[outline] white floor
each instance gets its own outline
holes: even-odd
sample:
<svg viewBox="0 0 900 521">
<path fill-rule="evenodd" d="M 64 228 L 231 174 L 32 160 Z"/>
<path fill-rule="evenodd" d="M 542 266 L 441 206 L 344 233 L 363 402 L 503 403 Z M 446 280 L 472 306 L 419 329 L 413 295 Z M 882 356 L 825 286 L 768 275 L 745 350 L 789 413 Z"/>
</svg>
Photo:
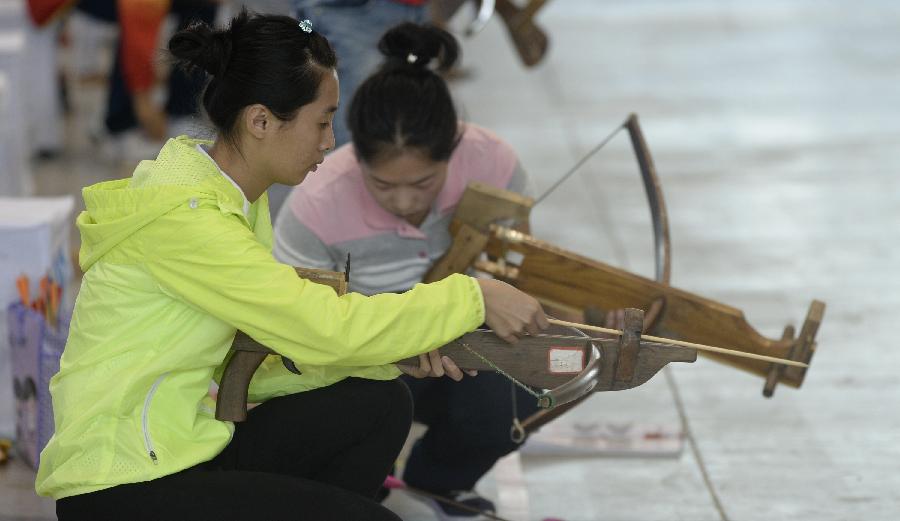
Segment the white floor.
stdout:
<svg viewBox="0 0 900 521">
<path fill-rule="evenodd" d="M 825 521 L 900 520 L 900 352 L 893 346 L 891 330 L 900 292 L 900 98 L 900 4 L 891 1 L 705 0 L 556 0 L 538 18 L 550 33 L 552 52 L 540 68 L 525 71 L 516 60 L 500 24 L 494 20 L 479 37 L 465 42 L 465 58 L 475 77 L 453 86 L 465 118 L 493 129 L 515 146 L 539 194 L 631 112 L 638 112 L 656 162 L 668 206 L 673 242 L 673 284 L 739 308 L 762 333 L 777 337 L 785 324 L 801 321 L 812 298 L 828 302 L 813 366 L 801 391 L 780 387 L 772 400 L 761 398 L 762 380 L 706 360 L 671 368 L 635 391 L 597 394 L 577 411 L 578 421 L 608 421 L 685 426 L 689 434 L 680 457 L 608 458 L 551 458 L 522 455 L 485 479 L 482 489 L 519 508 L 514 519 L 560 518 L 569 521 Z M 627 138 L 623 134 L 534 210 L 534 235 L 576 251 L 648 276 L 652 273 L 651 236 L 647 207 Z M 29 473 L 16 464 L 0 469 L 0 520 L 51 518 L 53 504 L 33 497 Z M 117 171 L 108 165 L 94 174 L 91 154 L 73 149 L 68 159 L 35 167 L 41 193 L 62 193 Z M 397 493 L 388 501 L 407 521 L 434 520 L 427 510 Z M 520 466 L 524 485 L 515 485 Z"/>
</svg>

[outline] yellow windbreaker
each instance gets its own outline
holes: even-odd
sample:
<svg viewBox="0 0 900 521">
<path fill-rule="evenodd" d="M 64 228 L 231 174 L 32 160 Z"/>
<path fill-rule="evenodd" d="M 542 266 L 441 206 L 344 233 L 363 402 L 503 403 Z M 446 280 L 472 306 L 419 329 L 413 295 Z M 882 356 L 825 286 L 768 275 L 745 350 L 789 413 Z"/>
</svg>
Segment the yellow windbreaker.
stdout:
<svg viewBox="0 0 900 521">
<path fill-rule="evenodd" d="M 374 379 L 392 379 L 400 373 L 389 363 L 429 351 L 479 326 L 484 320 L 483 299 L 477 282 L 459 274 L 435 284 L 421 284 L 403 294 L 337 296 L 331 288 L 299 279 L 291 267 L 278 263 L 271 255 L 272 233 L 266 196 L 253 203 L 245 217 L 242 194 L 196 146 L 200 142 L 183 137 L 168 141 L 155 161 L 142 161 L 131 178 L 97 184 L 83 190 L 87 210 L 76 220 L 83 238 L 79 261 L 85 271 L 59 373 L 51 380 L 56 432 L 42 453 L 36 484 L 37 492 L 57 499 L 168 475 L 213 458 L 230 442 L 234 425 L 214 419 L 214 404 L 207 394 L 210 381 L 219 373 L 237 328 L 271 349 L 292 359 L 303 374 L 290 374 L 275 357 L 263 364 L 251 383 L 250 398 L 252 402 L 329 385 L 351 375 Z"/>
</svg>

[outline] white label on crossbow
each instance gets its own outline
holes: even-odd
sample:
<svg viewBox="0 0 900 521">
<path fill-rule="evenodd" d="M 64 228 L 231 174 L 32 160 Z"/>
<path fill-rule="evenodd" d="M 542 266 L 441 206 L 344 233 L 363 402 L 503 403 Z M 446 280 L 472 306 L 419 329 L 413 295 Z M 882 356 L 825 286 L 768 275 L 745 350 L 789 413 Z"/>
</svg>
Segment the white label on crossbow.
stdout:
<svg viewBox="0 0 900 521">
<path fill-rule="evenodd" d="M 576 374 L 580 372 L 584 369 L 584 354 L 582 348 L 568 347 L 552 347 L 548 353 L 548 371 L 552 374 Z"/>
</svg>

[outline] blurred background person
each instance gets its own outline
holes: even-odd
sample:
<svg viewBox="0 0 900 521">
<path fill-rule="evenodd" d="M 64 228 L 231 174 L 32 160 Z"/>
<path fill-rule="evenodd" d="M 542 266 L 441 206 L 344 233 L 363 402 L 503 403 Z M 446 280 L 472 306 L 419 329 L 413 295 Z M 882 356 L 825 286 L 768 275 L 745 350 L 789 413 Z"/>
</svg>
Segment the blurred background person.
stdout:
<svg viewBox="0 0 900 521">
<path fill-rule="evenodd" d="M 166 17 L 173 16 L 177 31 L 196 21 L 213 24 L 220 0 L 79 0 L 76 9 L 98 20 L 117 24 L 120 30 L 109 80 L 104 121 L 105 139 L 111 139 L 112 148 L 128 147 L 122 153 L 127 157 L 133 155 L 150 160 L 163 139 L 190 131 L 191 119 L 198 111 L 197 99 L 203 82 L 202 76 L 173 69 L 168 72 L 164 99 L 157 95 L 159 39 Z"/>
</svg>

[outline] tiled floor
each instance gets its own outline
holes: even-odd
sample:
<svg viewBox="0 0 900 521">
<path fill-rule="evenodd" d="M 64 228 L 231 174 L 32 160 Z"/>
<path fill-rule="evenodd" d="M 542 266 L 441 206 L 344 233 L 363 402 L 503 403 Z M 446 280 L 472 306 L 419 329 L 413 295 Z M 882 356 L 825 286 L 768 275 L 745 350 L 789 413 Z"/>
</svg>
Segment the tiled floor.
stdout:
<svg viewBox="0 0 900 521">
<path fill-rule="evenodd" d="M 516 467 L 523 469 L 529 520 L 556 517 L 572 521 L 900 520 L 900 354 L 893 348 L 892 317 L 900 300 L 900 102 L 900 4 L 886 0 L 860 2 L 692 0 L 558 0 L 539 15 L 553 40 L 550 58 L 535 71 L 520 68 L 496 20 L 476 39 L 465 42 L 465 55 L 475 77 L 453 87 L 466 118 L 496 130 L 515 146 L 539 193 L 631 112 L 639 113 L 661 177 L 672 227 L 674 285 L 743 308 L 749 321 L 767 336 L 778 336 L 783 325 L 801 320 L 812 297 L 829 303 L 819 338 L 819 349 L 803 390 L 779 389 L 771 401 L 761 398 L 762 380 L 706 360 L 679 365 L 630 392 L 597 394 L 577 411 L 579 421 L 611 421 L 686 426 L 690 434 L 680 457 L 608 458 L 554 458 L 523 456 L 487 478 L 482 488 L 505 499 L 514 496 Z M 649 276 L 652 270 L 649 218 L 627 141 L 622 135 L 533 212 L 534 235 L 570 249 Z M 98 168 L 94 153 L 75 150 L 61 160 L 37 166 L 37 184 L 41 193 L 75 192 L 77 186 L 121 171 L 107 162 Z M 0 520 L 51 518 L 53 506 L 32 496 L 29 473 L 15 464 L 0 470 Z M 435 519 L 417 504 L 396 493 L 388 502 L 409 521 Z"/>
</svg>

